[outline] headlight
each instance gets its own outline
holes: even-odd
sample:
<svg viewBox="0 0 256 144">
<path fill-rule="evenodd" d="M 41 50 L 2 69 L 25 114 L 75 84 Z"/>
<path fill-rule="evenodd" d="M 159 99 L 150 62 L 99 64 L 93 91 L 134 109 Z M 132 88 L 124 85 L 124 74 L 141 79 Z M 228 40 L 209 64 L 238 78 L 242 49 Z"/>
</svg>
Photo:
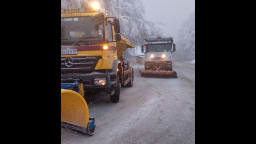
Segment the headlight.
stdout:
<svg viewBox="0 0 256 144">
<path fill-rule="evenodd" d="M 103 45 L 103 49 L 106 50 L 108 50 L 108 46 L 107 45 Z"/>
<path fill-rule="evenodd" d="M 166 55 L 164 54 L 163 53 L 161 57 L 163 58 L 166 58 Z"/>
<path fill-rule="evenodd" d="M 95 78 L 94 80 L 94 84 L 97 85 L 103 86 L 106 85 L 106 78 Z"/>
<path fill-rule="evenodd" d="M 92 8 L 95 10 L 99 10 L 100 6 L 98 2 L 97 3 L 96 1 L 92 3 Z"/>
<path fill-rule="evenodd" d="M 153 53 L 151 56 L 150 54 L 150 58 L 154 58 L 154 57 Z"/>
</svg>

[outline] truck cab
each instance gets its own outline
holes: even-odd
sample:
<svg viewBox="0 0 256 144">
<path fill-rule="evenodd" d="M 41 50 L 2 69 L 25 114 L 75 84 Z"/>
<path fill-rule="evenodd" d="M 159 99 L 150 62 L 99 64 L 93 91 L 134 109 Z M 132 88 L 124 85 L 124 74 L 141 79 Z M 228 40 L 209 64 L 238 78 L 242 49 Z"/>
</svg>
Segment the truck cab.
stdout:
<svg viewBox="0 0 256 144">
<path fill-rule="evenodd" d="M 163 66 L 159 69 L 165 70 L 169 70 L 172 71 L 172 61 L 173 63 L 172 53 L 175 52 L 176 48 L 174 42 L 173 44 L 173 39 L 172 37 L 170 38 L 158 38 L 145 40 L 145 44 L 146 45 L 142 46 L 142 52 L 145 53 L 145 70 L 150 70 L 156 65 L 161 65 Z"/>
<path fill-rule="evenodd" d="M 133 82 L 132 76 L 133 72 L 132 68 L 125 70 L 123 62 L 120 56 L 125 49 L 134 47 L 120 32 L 120 27 L 119 20 L 114 17 L 109 17 L 104 13 L 89 7 L 84 7 L 79 9 L 62 9 L 61 12 L 61 83 L 73 83 L 77 81 L 83 84 L 85 95 L 102 90 L 110 94 L 110 100 L 115 103 L 119 101 L 120 90 L 121 86 L 126 86 Z M 123 74 L 126 72 L 126 75 Z"/>
</svg>

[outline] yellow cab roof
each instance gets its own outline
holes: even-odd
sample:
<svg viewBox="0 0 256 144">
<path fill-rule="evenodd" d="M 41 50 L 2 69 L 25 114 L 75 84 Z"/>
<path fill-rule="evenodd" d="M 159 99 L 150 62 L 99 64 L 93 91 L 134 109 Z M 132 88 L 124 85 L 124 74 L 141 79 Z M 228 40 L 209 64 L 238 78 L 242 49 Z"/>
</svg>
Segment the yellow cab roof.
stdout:
<svg viewBox="0 0 256 144">
<path fill-rule="evenodd" d="M 86 16 L 93 16 L 99 13 L 99 11 L 95 11 L 91 9 L 61 9 L 61 17 L 71 17 Z"/>
</svg>

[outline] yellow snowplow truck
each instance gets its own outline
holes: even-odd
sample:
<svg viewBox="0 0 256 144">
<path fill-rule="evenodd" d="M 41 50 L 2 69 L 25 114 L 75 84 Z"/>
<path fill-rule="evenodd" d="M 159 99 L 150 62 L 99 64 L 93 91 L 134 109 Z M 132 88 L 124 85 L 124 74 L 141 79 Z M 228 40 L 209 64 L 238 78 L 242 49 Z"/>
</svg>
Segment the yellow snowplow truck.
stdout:
<svg viewBox="0 0 256 144">
<path fill-rule="evenodd" d="M 144 63 L 145 70 L 140 71 L 142 77 L 162 77 L 173 78 L 177 78 L 177 74 L 173 69 L 173 64 L 172 53 L 175 52 L 176 48 L 174 43 L 173 42 L 173 37 L 165 38 L 157 37 L 159 38 L 154 38 L 145 40 L 145 46 L 142 46 L 142 53 L 145 53 L 145 65 Z"/>
<path fill-rule="evenodd" d="M 83 3 L 83 8 L 75 9 L 62 9 L 61 12 L 61 89 L 61 123 L 62 127 L 66 127 L 87 134 L 91 134 L 95 131 L 94 118 L 89 118 L 89 109 L 85 99 L 90 93 L 98 92 L 102 90 L 110 94 L 110 101 L 114 103 L 119 102 L 120 92 L 120 88 L 124 86 L 131 87 L 133 86 L 134 74 L 133 69 L 129 65 L 122 57 L 122 53 L 128 48 L 134 48 L 134 47 L 125 36 L 120 33 L 120 27 L 119 20 L 114 17 L 108 17 L 107 14 L 100 12 L 100 4 L 94 1 L 84 0 Z"/>
<path fill-rule="evenodd" d="M 120 33 L 120 25 L 119 20 L 115 17 L 108 17 L 106 13 L 101 12 L 98 6 L 94 2 L 93 8 L 89 7 L 74 9 L 62 9 L 61 12 L 61 83 L 73 83 L 76 81 L 83 84 L 85 97 L 90 94 L 100 91 L 104 91 L 108 94 L 110 94 L 110 101 L 118 104 L 120 95 L 120 88 L 125 86 L 129 87 L 133 86 L 134 75 L 133 68 L 129 67 L 129 62 L 126 62 L 122 57 L 122 53 L 128 48 L 134 48 L 134 47 L 125 36 Z"/>
</svg>

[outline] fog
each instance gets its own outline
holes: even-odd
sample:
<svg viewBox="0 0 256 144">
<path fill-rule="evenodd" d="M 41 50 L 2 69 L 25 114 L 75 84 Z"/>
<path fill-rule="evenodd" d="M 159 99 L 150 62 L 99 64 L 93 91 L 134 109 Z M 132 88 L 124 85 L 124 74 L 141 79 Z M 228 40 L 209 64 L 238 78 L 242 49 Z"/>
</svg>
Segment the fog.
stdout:
<svg viewBox="0 0 256 144">
<path fill-rule="evenodd" d="M 195 0 L 137 0 L 137 3 L 140 7 L 143 12 L 144 10 L 145 18 L 148 20 L 152 22 L 159 27 L 165 31 L 164 35 L 167 36 L 172 36 L 175 38 L 177 37 L 178 33 L 182 28 L 182 24 L 188 19 L 195 10 Z M 80 0 L 61 0 L 62 9 L 64 7 L 66 7 L 66 9 L 68 5 L 72 7 L 80 7 Z M 114 2 L 115 3 L 121 3 L 119 2 L 127 3 L 127 0 L 98 0 L 104 3 Z M 139 4 L 140 2 L 143 4 Z M 135 6 L 137 9 L 139 8 Z"/>
<path fill-rule="evenodd" d="M 158 23 L 159 27 L 163 28 L 166 32 L 165 35 L 170 36 L 177 37 L 178 31 L 182 28 L 181 26 L 189 17 L 195 10 L 195 0 L 142 0 L 144 6 L 145 12 L 145 17 L 149 20 Z"/>
<path fill-rule="evenodd" d="M 121 33 L 128 37 L 131 43 L 136 46 L 140 46 L 144 44 L 144 40 L 150 37 L 169 37 L 169 36 L 173 37 L 177 47 L 177 51 L 173 55 L 176 60 L 183 60 L 190 61 L 195 59 L 195 0 L 97 0 L 100 1 L 102 6 L 102 10 L 106 12 L 109 16 L 113 16 L 117 17 L 120 21 Z M 61 8 L 80 8 L 80 0 L 61 0 Z M 123 53 L 129 57 L 135 55 L 136 51 L 132 49 Z"/>
</svg>

